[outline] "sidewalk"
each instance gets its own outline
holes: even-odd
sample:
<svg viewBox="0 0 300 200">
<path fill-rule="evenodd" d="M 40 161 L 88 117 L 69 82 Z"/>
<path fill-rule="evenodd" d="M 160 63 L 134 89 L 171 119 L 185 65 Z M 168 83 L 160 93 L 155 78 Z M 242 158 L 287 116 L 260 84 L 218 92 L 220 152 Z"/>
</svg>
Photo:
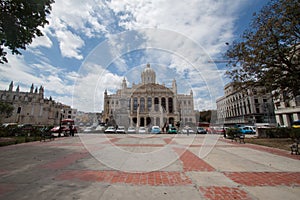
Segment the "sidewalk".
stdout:
<svg viewBox="0 0 300 200">
<path fill-rule="evenodd" d="M 241 144 L 218 138 L 214 135 L 125 135 L 83 134 L 78 137 L 59 138 L 53 141 L 37 142 L 1 147 L 0 157 L 1 161 L 0 174 L 0 199 L 62 199 L 120 199 L 124 200 L 141 199 L 145 200 L 182 199 L 282 199 L 298 199 L 300 195 L 300 155 L 290 155 L 290 152 L 249 144 Z"/>
</svg>

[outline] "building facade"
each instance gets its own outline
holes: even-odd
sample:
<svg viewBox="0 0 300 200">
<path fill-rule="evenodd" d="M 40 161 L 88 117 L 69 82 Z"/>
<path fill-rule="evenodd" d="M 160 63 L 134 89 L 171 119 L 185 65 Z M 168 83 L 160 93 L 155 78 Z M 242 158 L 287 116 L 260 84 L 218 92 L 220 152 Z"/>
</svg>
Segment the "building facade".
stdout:
<svg viewBox="0 0 300 200">
<path fill-rule="evenodd" d="M 14 86 L 12 81 L 9 86 L 8 90 L 0 90 L 0 101 L 6 103 L 13 105 L 14 109 L 12 114 L 9 118 L 5 118 L 1 119 L 1 123 L 16 123 L 21 124 L 44 125 L 58 125 L 61 118 L 73 118 L 76 114 L 76 110 L 71 108 L 72 107 L 54 101 L 51 97 L 48 99 L 44 97 L 44 89 L 42 86 L 34 88 L 33 83 L 31 86 L 29 92 L 24 92 L 20 91 L 20 87 L 18 85 L 15 91 L 13 88 Z"/>
<path fill-rule="evenodd" d="M 292 95 L 286 94 L 284 91 L 280 90 L 279 91 L 275 91 L 273 92 L 276 121 L 278 125 L 287 127 L 291 127 L 293 121 L 295 121 L 300 120 L 300 96 L 293 97 Z"/>
<path fill-rule="evenodd" d="M 141 74 L 141 83 L 137 84 L 132 84 L 132 87 L 128 87 L 124 77 L 121 88 L 114 94 L 108 94 L 106 90 L 104 93 L 104 98 L 103 121 L 113 125 L 122 125 L 127 127 L 131 126 L 136 127 L 150 127 L 154 125 L 160 126 L 162 128 L 170 124 L 175 125 L 181 122 L 181 125 L 190 124 L 194 124 L 196 123 L 194 107 L 193 94 L 192 90 L 189 94 L 177 94 L 177 84 L 175 78 L 172 83 L 172 87 L 169 88 L 162 84 L 156 83 L 156 72 L 153 70 L 148 63 Z"/>
<path fill-rule="evenodd" d="M 271 95 L 265 92 L 264 88 L 260 87 L 250 88 L 243 90 L 244 91 L 239 90 L 235 83 L 228 83 L 224 88 L 224 96 L 219 98 L 216 100 L 217 108 L 217 123 L 226 125 L 237 124 L 246 124 L 265 123 L 269 123 L 274 124 L 275 122 L 273 101 Z"/>
</svg>

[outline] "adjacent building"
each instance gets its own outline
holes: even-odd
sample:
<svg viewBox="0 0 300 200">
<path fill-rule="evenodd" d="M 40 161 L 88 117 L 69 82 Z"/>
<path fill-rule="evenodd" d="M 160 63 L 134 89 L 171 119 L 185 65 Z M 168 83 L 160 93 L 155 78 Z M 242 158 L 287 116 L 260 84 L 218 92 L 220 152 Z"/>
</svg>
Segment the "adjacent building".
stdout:
<svg viewBox="0 0 300 200">
<path fill-rule="evenodd" d="M 0 101 L 13 105 L 14 109 L 12 115 L 8 118 L 4 118 L 0 121 L 3 123 L 17 123 L 22 124 L 45 125 L 58 125 L 61 118 L 73 118 L 76 114 L 76 110 L 71 108 L 71 107 L 55 101 L 50 97 L 50 99 L 44 98 L 44 88 L 41 86 L 38 88 L 32 84 L 28 92 L 21 92 L 19 86 L 14 90 L 13 80 L 9 86 L 8 90 L 0 90 Z"/>
<path fill-rule="evenodd" d="M 280 126 L 291 127 L 292 122 L 295 121 L 300 120 L 300 96 L 298 96 L 294 97 L 286 93 L 282 90 L 278 90 L 273 92 L 276 121 Z"/>
<path fill-rule="evenodd" d="M 263 87 L 250 87 L 241 91 L 236 84 L 232 82 L 225 85 L 224 90 L 224 96 L 219 98 L 216 100 L 217 108 L 217 124 L 227 125 L 240 124 L 246 124 L 265 123 L 272 124 L 276 123 L 274 115 L 274 107 L 272 98 L 271 94 L 267 93 Z"/>
<path fill-rule="evenodd" d="M 125 78 L 123 79 L 121 88 L 114 94 L 108 94 L 106 90 L 104 93 L 104 98 L 103 121 L 112 125 L 122 125 L 127 127 L 131 126 L 136 127 L 149 127 L 155 125 L 159 126 L 162 128 L 170 124 L 175 125 L 179 123 L 182 125 L 189 124 L 194 124 L 196 123 L 194 107 L 193 94 L 191 90 L 189 94 L 177 94 L 177 84 L 175 78 L 172 82 L 172 86 L 168 88 L 163 84 L 156 83 L 156 72 L 153 70 L 148 63 L 141 74 L 141 83 L 137 84 L 132 83 L 132 87 L 128 87 Z"/>
</svg>

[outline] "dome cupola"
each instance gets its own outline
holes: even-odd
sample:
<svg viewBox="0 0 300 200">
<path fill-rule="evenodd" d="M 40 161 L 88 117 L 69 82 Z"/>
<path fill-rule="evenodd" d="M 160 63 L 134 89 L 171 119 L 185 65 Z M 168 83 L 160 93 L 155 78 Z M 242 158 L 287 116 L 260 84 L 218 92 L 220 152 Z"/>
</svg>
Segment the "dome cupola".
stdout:
<svg viewBox="0 0 300 200">
<path fill-rule="evenodd" d="M 142 84 L 156 83 L 154 82 L 156 82 L 156 76 L 155 71 L 150 67 L 150 63 L 149 65 L 148 63 L 146 67 L 141 74 Z"/>
</svg>

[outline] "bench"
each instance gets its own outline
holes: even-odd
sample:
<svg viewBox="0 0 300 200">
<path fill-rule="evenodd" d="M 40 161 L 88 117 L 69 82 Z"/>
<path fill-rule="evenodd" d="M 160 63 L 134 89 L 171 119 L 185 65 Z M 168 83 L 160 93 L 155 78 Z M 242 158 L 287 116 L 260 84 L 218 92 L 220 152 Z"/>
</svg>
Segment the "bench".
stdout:
<svg viewBox="0 0 300 200">
<path fill-rule="evenodd" d="M 293 154 L 295 153 L 295 155 L 299 155 L 299 142 L 298 141 L 296 142 L 291 145 L 290 144 L 291 154 Z"/>
<path fill-rule="evenodd" d="M 245 145 L 245 141 L 244 138 L 245 140 L 245 135 L 241 134 L 235 134 L 232 139 L 233 142 L 233 140 L 237 142 L 239 141 L 239 143 L 244 143 Z"/>
</svg>

